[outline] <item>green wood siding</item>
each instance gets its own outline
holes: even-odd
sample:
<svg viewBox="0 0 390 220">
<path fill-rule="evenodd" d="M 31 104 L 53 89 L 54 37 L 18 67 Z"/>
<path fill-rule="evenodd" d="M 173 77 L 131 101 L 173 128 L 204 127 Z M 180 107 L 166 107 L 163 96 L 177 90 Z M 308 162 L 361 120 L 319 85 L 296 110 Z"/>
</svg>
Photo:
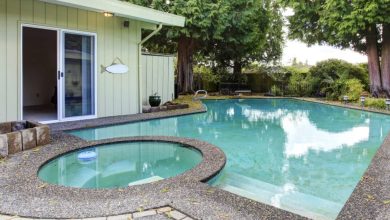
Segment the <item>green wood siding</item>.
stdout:
<svg viewBox="0 0 390 220">
<path fill-rule="evenodd" d="M 0 0 L 0 121 L 16 120 L 21 119 L 21 79 L 22 75 L 20 62 L 21 58 L 20 50 L 21 46 L 21 24 L 30 24 L 96 33 L 97 35 L 97 64 L 98 68 L 97 73 L 97 109 L 98 117 L 132 114 L 138 113 L 139 109 L 138 98 L 138 77 L 137 73 L 138 69 L 138 47 L 137 43 L 141 41 L 141 28 L 151 28 L 151 25 L 140 21 L 130 20 L 130 28 L 124 28 L 123 25 L 124 18 L 116 17 L 104 17 L 103 14 L 89 11 L 46 3 L 36 0 Z M 130 68 L 129 73 L 115 75 L 107 73 L 101 73 L 101 65 L 105 66 L 110 65 L 117 56 Z M 154 80 L 161 80 L 160 84 L 166 82 L 167 78 L 156 78 L 156 75 Z M 161 61 L 156 61 L 160 63 L 154 65 L 155 70 L 159 69 L 159 65 L 165 64 Z M 158 86 L 155 81 L 153 86 Z"/>
<path fill-rule="evenodd" d="M 6 76 L 7 70 L 7 61 L 5 58 L 7 54 L 6 49 L 6 0 L 0 0 L 0 121 L 5 121 L 7 118 L 7 74 Z"/>
</svg>

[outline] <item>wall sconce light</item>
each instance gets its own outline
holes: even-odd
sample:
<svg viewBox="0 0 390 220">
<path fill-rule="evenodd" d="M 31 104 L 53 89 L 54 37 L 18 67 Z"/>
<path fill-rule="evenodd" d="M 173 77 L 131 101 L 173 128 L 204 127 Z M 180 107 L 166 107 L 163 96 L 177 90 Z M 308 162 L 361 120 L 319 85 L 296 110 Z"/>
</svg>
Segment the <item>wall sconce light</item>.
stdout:
<svg viewBox="0 0 390 220">
<path fill-rule="evenodd" d="M 103 15 L 106 17 L 112 17 L 115 15 L 113 13 L 107 12 L 103 12 Z"/>
</svg>

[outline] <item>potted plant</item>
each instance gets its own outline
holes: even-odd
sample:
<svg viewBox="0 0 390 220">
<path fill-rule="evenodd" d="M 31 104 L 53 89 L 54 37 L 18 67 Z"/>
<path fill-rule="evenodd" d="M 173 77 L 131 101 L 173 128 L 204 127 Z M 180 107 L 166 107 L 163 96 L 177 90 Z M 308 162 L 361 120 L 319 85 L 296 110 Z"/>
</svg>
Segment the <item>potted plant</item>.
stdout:
<svg viewBox="0 0 390 220">
<path fill-rule="evenodd" d="M 153 94 L 154 95 L 149 96 L 149 103 L 151 107 L 156 107 L 160 105 L 161 103 L 161 96 L 158 95 L 157 92 Z"/>
</svg>

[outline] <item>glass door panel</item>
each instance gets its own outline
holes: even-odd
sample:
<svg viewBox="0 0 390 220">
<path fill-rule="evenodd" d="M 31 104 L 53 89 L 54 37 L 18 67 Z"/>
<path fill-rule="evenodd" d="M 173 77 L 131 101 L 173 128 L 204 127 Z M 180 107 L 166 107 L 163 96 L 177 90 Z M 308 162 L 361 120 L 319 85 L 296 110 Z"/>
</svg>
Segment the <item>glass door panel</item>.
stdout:
<svg viewBox="0 0 390 220">
<path fill-rule="evenodd" d="M 90 116 L 95 115 L 95 90 L 94 86 L 95 66 L 95 36 L 73 33 L 64 32 L 63 37 L 64 46 L 63 61 L 63 94 L 64 98 L 63 103 L 63 118 Z"/>
</svg>

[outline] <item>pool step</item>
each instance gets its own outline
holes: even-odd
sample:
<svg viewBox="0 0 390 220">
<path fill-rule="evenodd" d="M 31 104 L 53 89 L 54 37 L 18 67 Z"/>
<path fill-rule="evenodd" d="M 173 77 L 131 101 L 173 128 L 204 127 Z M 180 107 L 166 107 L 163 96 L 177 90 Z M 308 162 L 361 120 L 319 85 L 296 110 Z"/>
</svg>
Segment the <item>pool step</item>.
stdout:
<svg viewBox="0 0 390 220">
<path fill-rule="evenodd" d="M 230 192 L 267 204 L 286 210 L 308 217 L 314 219 L 335 219 L 343 204 L 338 203 L 307 194 L 302 193 L 295 191 L 293 185 L 289 184 L 284 185 L 283 187 L 274 185 L 235 173 L 224 173 L 220 180 L 215 183 L 218 187 Z"/>
<path fill-rule="evenodd" d="M 147 178 L 132 182 L 127 185 L 130 186 L 143 184 L 155 182 L 161 180 L 165 179 L 159 176 L 153 176 L 148 178 Z"/>
</svg>

